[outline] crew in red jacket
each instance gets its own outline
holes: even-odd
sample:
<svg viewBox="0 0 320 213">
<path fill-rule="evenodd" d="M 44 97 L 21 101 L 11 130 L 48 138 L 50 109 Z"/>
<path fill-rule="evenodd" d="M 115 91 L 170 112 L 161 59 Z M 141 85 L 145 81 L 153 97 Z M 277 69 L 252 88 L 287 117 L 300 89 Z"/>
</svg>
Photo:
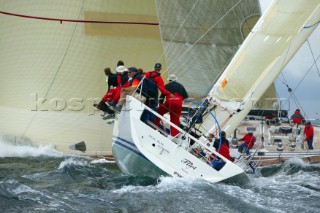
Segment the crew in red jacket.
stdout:
<svg viewBox="0 0 320 213">
<path fill-rule="evenodd" d="M 312 126 L 310 121 L 306 122 L 304 130 L 305 137 L 304 141 L 306 141 L 308 145 L 309 150 L 313 150 L 313 144 L 314 130 L 313 126 Z"/>
<path fill-rule="evenodd" d="M 230 155 L 229 145 L 229 141 L 226 138 L 226 134 L 223 130 L 221 133 L 221 145 L 220 143 L 220 139 L 216 139 L 214 142 L 213 146 L 214 146 L 217 152 L 226 158 L 231 161 L 233 161 Z M 213 157 L 214 157 L 214 155 L 210 156 Z M 210 161 L 210 158 L 209 159 Z"/>
<path fill-rule="evenodd" d="M 167 97 L 170 98 L 174 98 L 174 95 L 169 92 L 165 87 L 164 82 L 161 76 L 161 72 L 162 66 L 160 63 L 156 63 L 154 67 L 154 71 L 147 72 L 143 75 L 146 77 L 145 81 L 148 87 L 148 93 L 146 101 L 146 105 L 156 112 L 157 112 L 158 104 L 158 90 Z M 147 110 L 145 110 L 142 115 L 141 118 L 142 121 L 145 122 L 148 120 L 155 124 L 156 119 L 156 116 L 152 113 Z"/>
<path fill-rule="evenodd" d="M 304 118 L 301 114 L 299 109 L 296 109 L 294 113 L 291 117 L 293 124 L 298 124 L 298 125 L 302 124 L 302 123 L 304 119 Z"/>
<path fill-rule="evenodd" d="M 251 149 L 253 147 L 256 140 L 256 138 L 254 137 L 252 132 L 250 132 L 246 134 L 243 138 L 239 139 L 239 141 L 244 141 L 244 143 L 239 146 L 238 151 L 241 153 L 243 153 L 244 150 L 249 156 L 249 149 Z"/>
<path fill-rule="evenodd" d="M 177 82 L 177 78 L 175 74 L 171 74 L 168 79 L 169 83 L 165 85 L 165 89 L 167 90 L 175 96 L 173 98 L 168 96 L 166 99 L 165 103 L 162 103 L 165 96 L 163 93 L 160 97 L 160 103 L 161 103 L 158 109 L 158 113 L 163 116 L 165 114 L 169 112 L 170 114 L 170 121 L 177 126 L 181 125 L 180 124 L 180 118 L 182 111 L 183 100 L 189 97 L 183 85 Z M 179 132 L 180 131 L 175 128 L 176 127 L 170 126 L 170 132 L 171 136 L 176 136 Z M 159 126 L 160 120 L 157 116 L 156 120 L 155 125 Z"/>
</svg>

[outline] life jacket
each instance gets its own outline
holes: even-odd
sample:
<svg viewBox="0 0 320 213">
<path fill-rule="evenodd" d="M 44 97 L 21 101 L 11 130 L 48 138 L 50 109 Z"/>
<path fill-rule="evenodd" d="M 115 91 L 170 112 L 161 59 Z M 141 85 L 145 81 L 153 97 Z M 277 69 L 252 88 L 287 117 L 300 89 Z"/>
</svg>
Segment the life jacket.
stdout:
<svg viewBox="0 0 320 213">
<path fill-rule="evenodd" d="M 158 77 L 161 74 L 155 71 L 150 71 L 152 72 L 148 72 L 145 74 L 146 78 L 145 78 L 143 83 L 147 86 L 147 99 L 150 98 L 152 98 L 157 99 L 159 94 L 158 91 L 158 87 L 155 81 L 154 82 L 154 78 Z"/>
<path fill-rule="evenodd" d="M 137 93 L 141 93 L 140 92 L 142 88 L 142 95 L 145 97 L 149 96 L 148 95 L 148 85 L 144 82 L 141 84 L 140 84 L 137 90 Z M 132 85 L 132 82 L 136 79 L 140 82 L 142 80 L 142 76 L 138 73 L 137 74 L 133 76 L 133 77 L 130 81 L 130 85 Z"/>
</svg>

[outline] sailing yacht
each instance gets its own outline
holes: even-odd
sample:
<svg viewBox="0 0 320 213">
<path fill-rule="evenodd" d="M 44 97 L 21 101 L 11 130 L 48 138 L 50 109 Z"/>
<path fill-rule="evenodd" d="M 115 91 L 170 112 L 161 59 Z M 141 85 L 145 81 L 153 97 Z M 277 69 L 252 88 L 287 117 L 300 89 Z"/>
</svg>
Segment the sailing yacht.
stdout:
<svg viewBox="0 0 320 213">
<path fill-rule="evenodd" d="M 51 145 L 58 151 L 98 157 L 112 155 L 112 139 L 115 143 L 117 134 L 113 133 L 113 126 L 107 125 L 93 105 L 100 101 L 107 88 L 103 71 L 104 67 L 110 67 L 114 72 L 117 60 L 124 60 L 126 67 L 133 66 L 150 70 L 156 61 L 162 63 L 164 70 L 177 75 L 192 97 L 201 98 L 206 97 L 213 84 L 222 73 L 244 40 L 252 31 L 253 27 L 261 15 L 261 11 L 258 0 L 226 1 L 213 0 L 159 1 L 142 0 L 134 1 L 123 0 L 113 1 L 97 0 L 85 1 L 71 0 L 67 1 L 59 0 L 54 2 L 47 0 L 25 2 L 4 0 L 1 2 L 0 21 L 1 30 L 0 39 L 2 50 L 0 54 L 0 64 L 3 70 L 0 74 L 0 131 L 1 141 L 22 145 Z M 277 97 L 272 83 L 260 99 Z M 202 135 L 208 134 L 209 129 L 198 124 Z M 163 73 L 163 78 L 166 79 L 167 73 Z"/>
<path fill-rule="evenodd" d="M 132 174 L 145 175 L 161 172 L 176 177 L 202 178 L 210 182 L 216 182 L 228 180 L 243 175 L 248 164 L 243 157 L 236 163 L 228 160 L 206 142 L 205 133 L 219 135 L 222 130 L 231 135 L 255 104 L 272 84 L 283 68 L 290 60 L 314 30 L 314 24 L 320 20 L 320 1 L 316 0 L 307 2 L 300 0 L 295 1 L 283 0 L 275 0 L 268 8 L 259 20 L 212 88 L 197 109 L 195 116 L 207 115 L 200 124 L 195 125 L 197 118 L 186 121 L 183 128 L 174 125 L 166 118 L 158 114 L 129 95 L 126 104 L 116 119 L 114 130 L 113 154 L 115 159 L 122 171 Z M 140 119 L 143 110 L 147 110 L 159 117 L 164 125 L 174 126 L 181 133 L 176 137 L 171 137 L 165 132 L 149 123 L 143 123 Z M 208 156 L 215 156 L 223 166 L 217 166 Z M 200 155 L 194 150 L 203 150 Z"/>
</svg>

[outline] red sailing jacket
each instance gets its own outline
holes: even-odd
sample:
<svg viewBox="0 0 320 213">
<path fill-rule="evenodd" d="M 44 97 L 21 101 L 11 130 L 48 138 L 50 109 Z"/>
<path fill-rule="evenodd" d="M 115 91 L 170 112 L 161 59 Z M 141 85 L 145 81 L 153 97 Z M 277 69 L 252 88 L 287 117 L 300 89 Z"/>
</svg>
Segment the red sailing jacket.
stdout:
<svg viewBox="0 0 320 213">
<path fill-rule="evenodd" d="M 221 144 L 220 149 L 218 153 L 225 157 L 226 158 L 231 161 L 233 161 L 230 155 L 230 152 L 229 147 L 227 143 L 222 143 L 222 146 Z M 210 161 L 214 160 L 212 159 L 217 155 L 213 154 L 209 157 L 209 161 Z M 215 146 L 216 150 L 217 151 L 218 151 L 216 147 Z"/>
<path fill-rule="evenodd" d="M 247 134 L 242 138 L 238 140 L 240 141 L 244 141 L 247 145 L 249 147 L 253 147 L 256 140 L 254 136 L 252 135 Z"/>
<path fill-rule="evenodd" d="M 220 147 L 219 154 L 220 154 L 226 158 L 231 161 L 231 158 L 229 148 L 226 143 L 223 143 Z"/>
<path fill-rule="evenodd" d="M 304 119 L 304 118 L 300 113 L 300 111 L 296 110 L 292 116 L 291 117 L 293 123 L 296 124 L 300 125 Z"/>
<path fill-rule="evenodd" d="M 312 125 L 308 126 L 310 127 L 305 127 L 304 129 L 304 133 L 306 136 L 304 140 L 306 141 L 312 137 L 314 136 L 314 129 Z"/>
<path fill-rule="evenodd" d="M 165 87 L 164 82 L 161 76 L 162 75 L 160 75 L 152 77 L 153 81 L 157 84 L 158 88 L 162 94 L 166 95 L 164 96 L 170 95 L 170 93 Z M 152 73 L 156 71 L 151 71 L 149 72 L 148 72 L 145 74 L 146 78 L 151 78 Z"/>
</svg>

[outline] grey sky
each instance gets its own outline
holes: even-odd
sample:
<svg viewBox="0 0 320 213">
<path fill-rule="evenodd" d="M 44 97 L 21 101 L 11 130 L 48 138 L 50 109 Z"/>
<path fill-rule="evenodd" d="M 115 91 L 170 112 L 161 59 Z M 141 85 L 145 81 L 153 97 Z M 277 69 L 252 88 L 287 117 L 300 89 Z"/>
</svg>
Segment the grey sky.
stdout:
<svg viewBox="0 0 320 213">
<path fill-rule="evenodd" d="M 278 97 L 283 98 L 287 98 L 291 96 L 285 83 L 294 90 L 293 94 L 297 101 L 290 97 L 290 106 L 284 106 L 291 111 L 288 112 L 290 116 L 296 108 L 300 108 L 305 113 L 306 118 L 316 118 L 320 119 L 320 109 L 320 70 L 318 70 L 313 62 L 320 56 L 320 26 L 318 25 L 314 32 L 308 39 L 311 46 L 311 50 L 307 42 L 305 43 L 289 63 L 284 69 L 275 82 L 278 95 Z M 268 0 L 260 0 L 262 10 L 263 12 L 266 8 L 272 1 Z M 320 59 L 317 59 L 317 67 L 320 69 Z M 311 51 L 312 50 L 314 56 L 313 57 Z"/>
</svg>

